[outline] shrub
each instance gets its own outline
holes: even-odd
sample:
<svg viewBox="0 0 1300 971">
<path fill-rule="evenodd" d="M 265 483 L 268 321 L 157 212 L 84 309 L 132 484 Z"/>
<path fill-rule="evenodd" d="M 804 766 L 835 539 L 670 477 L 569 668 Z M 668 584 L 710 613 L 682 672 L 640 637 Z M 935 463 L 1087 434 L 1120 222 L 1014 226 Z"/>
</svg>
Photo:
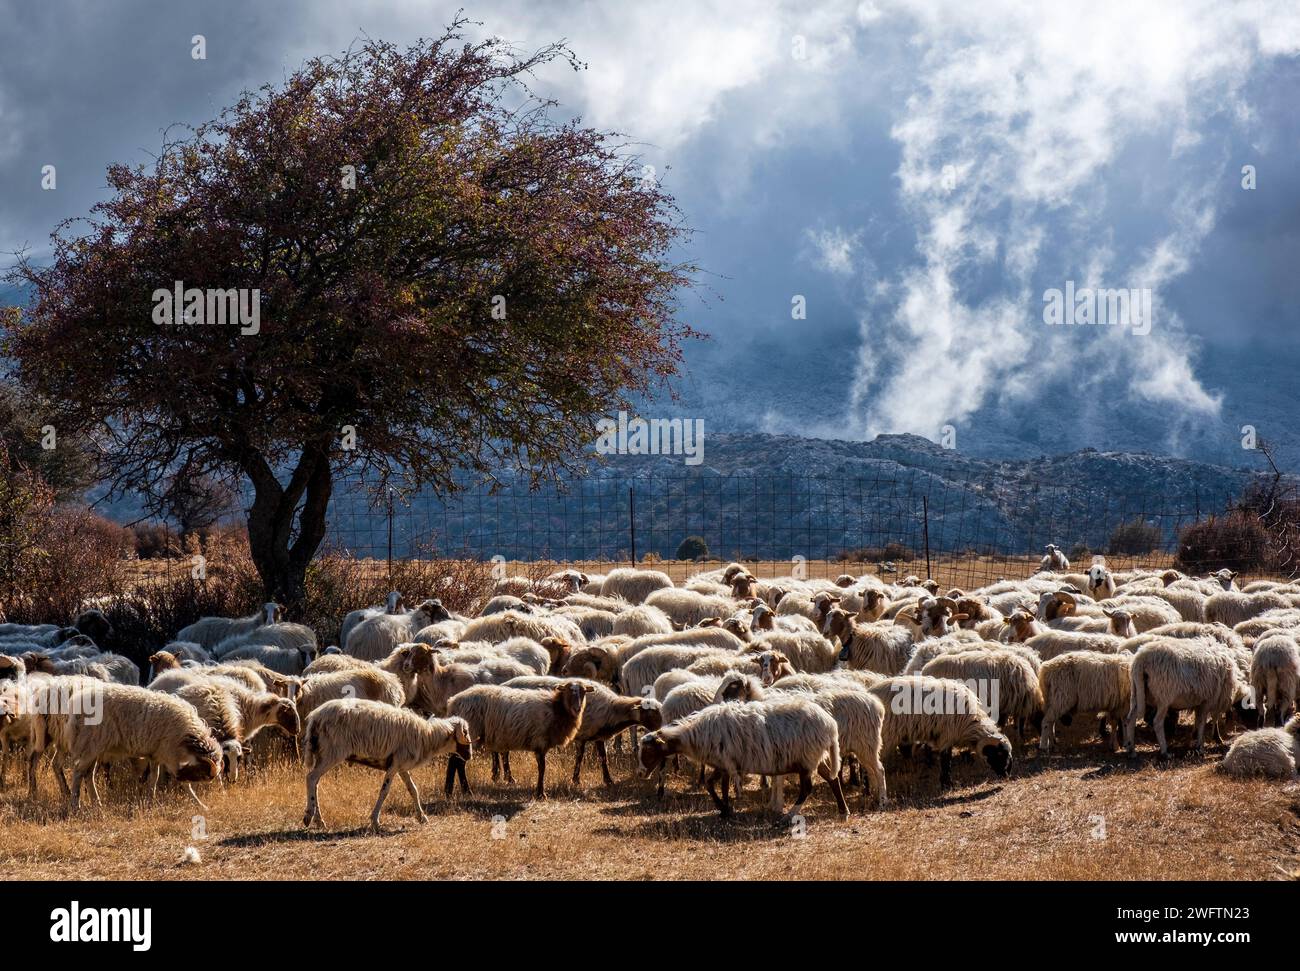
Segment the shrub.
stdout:
<svg viewBox="0 0 1300 971">
<path fill-rule="evenodd" d="M 180 549 L 177 537 L 165 525 L 157 523 L 139 523 L 131 528 L 132 541 L 137 559 L 148 560 L 173 557 L 179 555 Z"/>
<path fill-rule="evenodd" d="M 1179 535 L 1178 551 L 1174 566 L 1181 571 L 1194 574 L 1211 572 L 1224 568 L 1243 573 L 1257 572 L 1268 565 L 1268 534 L 1259 517 L 1253 511 L 1235 510 L 1219 516 L 1213 516 L 1184 528 Z"/>
<path fill-rule="evenodd" d="M 1092 552 L 1089 546 L 1085 543 L 1081 541 L 1075 543 L 1068 551 L 1066 555 L 1072 564 L 1078 564 L 1091 559 Z"/>
<path fill-rule="evenodd" d="M 912 552 L 900 542 L 891 542 L 882 547 L 862 547 L 843 551 L 838 555 L 837 559 L 843 562 L 869 562 L 876 563 L 888 561 L 904 561 L 912 559 Z"/>
<path fill-rule="evenodd" d="M 675 555 L 676 560 L 695 560 L 708 559 L 710 555 L 709 547 L 703 537 L 696 535 L 690 535 L 681 541 Z"/>
<path fill-rule="evenodd" d="M 1111 555 L 1138 555 L 1147 554 L 1159 548 L 1163 541 L 1163 533 L 1159 525 L 1148 523 L 1139 518 L 1120 525 L 1112 532 L 1107 545 L 1107 553 Z"/>
</svg>

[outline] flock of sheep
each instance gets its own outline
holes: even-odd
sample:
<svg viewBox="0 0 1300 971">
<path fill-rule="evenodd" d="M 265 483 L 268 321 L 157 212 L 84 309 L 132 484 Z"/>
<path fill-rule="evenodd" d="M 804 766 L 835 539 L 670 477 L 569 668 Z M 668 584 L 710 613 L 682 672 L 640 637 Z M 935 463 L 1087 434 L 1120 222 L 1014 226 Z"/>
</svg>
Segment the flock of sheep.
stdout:
<svg viewBox="0 0 1300 971">
<path fill-rule="evenodd" d="M 464 766 L 475 749 L 492 754 L 492 778 L 513 782 L 510 753 L 532 752 L 536 763 L 535 798 L 545 799 L 547 752 L 572 744 L 576 787 L 589 746 L 612 785 L 606 745 L 629 735 L 641 773 L 662 791 L 674 771 L 705 787 L 725 817 L 749 777 L 763 777 L 771 809 L 784 810 L 786 780 L 797 784 L 795 810 L 807 799 L 817 777 L 825 781 L 841 814 L 848 814 L 844 785 L 862 784 L 863 805 L 885 805 L 889 766 L 938 754 L 940 786 L 950 784 L 953 750 L 978 754 L 998 776 L 1010 774 L 1016 745 L 1047 759 L 1072 719 L 1092 715 L 1104 740 L 1133 754 L 1140 721 L 1166 758 L 1179 712 L 1192 712 L 1198 753 L 1208 726 L 1221 742 L 1233 721 L 1259 727 L 1236 734 L 1220 766 L 1225 773 L 1295 779 L 1300 751 L 1300 717 L 1293 717 L 1300 671 L 1300 585 L 1258 580 L 1239 590 L 1230 571 L 1195 579 L 1171 570 L 1112 572 L 1101 559 L 1079 573 L 1051 546 L 1038 574 L 974 589 L 942 591 L 934 580 L 842 576 L 834 580 L 758 579 L 740 564 L 698 573 L 680 586 L 655 569 L 616 569 L 603 576 L 566 570 L 539 581 L 506 577 L 475 618 L 452 614 L 434 597 L 407 610 L 400 594 L 343 618 L 337 645 L 320 650 L 313 629 L 282 621 L 275 603 L 246 618 L 203 617 L 150 657 L 146 679 L 127 658 L 99 650 L 109 625 L 99 610 L 83 610 L 71 627 L 0 625 L 0 785 L 12 760 L 23 755 L 30 799 L 38 799 L 37 772 L 47 762 L 70 811 L 78 811 L 84 781 L 98 803 L 97 767 L 152 775 L 151 800 L 164 777 L 186 787 L 197 802 L 194 782 L 237 783 L 252 738 L 266 728 L 289 737 L 307 778 L 303 826 L 324 825 L 317 783 L 343 761 L 374 767 L 385 774 L 370 820 L 376 829 L 393 778 L 399 778 L 426 819 L 412 770 L 445 756 L 445 794 L 471 790 Z"/>
</svg>

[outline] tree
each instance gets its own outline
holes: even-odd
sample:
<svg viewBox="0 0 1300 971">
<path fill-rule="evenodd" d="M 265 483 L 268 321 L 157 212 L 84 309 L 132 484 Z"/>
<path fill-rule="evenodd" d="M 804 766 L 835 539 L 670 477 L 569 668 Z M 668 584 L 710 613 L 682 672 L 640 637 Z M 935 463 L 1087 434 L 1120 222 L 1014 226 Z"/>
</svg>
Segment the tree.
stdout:
<svg viewBox="0 0 1300 971">
<path fill-rule="evenodd" d="M 90 485 L 93 473 L 93 462 L 85 440 L 75 435 L 47 434 L 47 416 L 52 413 L 50 407 L 17 385 L 0 385 L 0 448 L 4 449 L 12 462 L 30 470 L 52 489 L 56 500 L 63 501 L 79 499 Z"/>
<path fill-rule="evenodd" d="M 707 559 L 711 553 L 704 538 L 697 535 L 691 535 L 682 540 L 676 552 L 675 559 L 680 560 L 688 560 Z"/>
<path fill-rule="evenodd" d="M 1142 555 L 1147 554 L 1160 547 L 1164 539 L 1163 532 L 1159 525 L 1147 522 L 1139 517 L 1115 527 L 1110 536 L 1107 545 L 1107 553 L 1113 555 Z"/>
<path fill-rule="evenodd" d="M 553 62 L 582 67 L 560 44 L 521 56 L 500 40 L 465 44 L 459 18 L 441 37 L 403 50 L 371 40 L 337 58 L 311 60 L 281 85 L 246 94 L 216 119 L 166 143 L 152 166 L 109 168 L 110 199 L 94 207 L 80 235 L 66 222 L 55 229 L 53 264 L 41 269 L 22 259 L 14 277 L 34 290 L 25 312 L 9 314 L 4 349 L 17 363 L 19 377 L 61 407 L 56 424 L 95 430 L 104 476 L 116 493 L 138 489 L 157 513 L 174 474 L 239 476 L 251 485 L 248 542 L 267 595 L 293 608 L 303 599 L 305 570 L 325 536 L 327 508 L 337 475 L 347 471 L 379 491 L 395 476 L 403 487 L 453 491 L 456 470 L 524 469 L 535 481 L 578 464 L 581 446 L 595 437 L 592 416 L 620 407 L 676 372 L 682 340 L 694 333 L 674 319 L 676 291 L 690 284 L 696 267 L 670 259 L 685 230 L 675 205 L 613 136 L 549 117 L 555 104 L 533 97 L 526 82 L 534 69 Z M 255 326 L 215 325 L 232 292 L 261 314 Z M 208 292 L 185 298 L 168 325 L 165 295 L 180 287 Z"/>
</svg>

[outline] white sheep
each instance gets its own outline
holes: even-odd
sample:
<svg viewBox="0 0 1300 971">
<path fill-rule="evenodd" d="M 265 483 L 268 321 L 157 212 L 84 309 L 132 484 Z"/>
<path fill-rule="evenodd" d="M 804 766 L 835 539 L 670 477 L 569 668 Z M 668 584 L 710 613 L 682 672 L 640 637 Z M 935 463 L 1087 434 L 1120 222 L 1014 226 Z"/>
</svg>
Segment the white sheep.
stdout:
<svg viewBox="0 0 1300 971">
<path fill-rule="evenodd" d="M 913 635 L 906 626 L 885 622 L 857 623 L 843 611 L 833 610 L 828 613 L 827 636 L 832 640 L 838 640 L 842 646 L 838 661 L 853 669 L 871 671 L 888 676 L 901 673 L 914 649 Z"/>
<path fill-rule="evenodd" d="M 811 791 L 814 771 L 831 786 L 840 815 L 849 814 L 839 779 L 840 757 L 838 728 L 834 719 L 809 696 L 793 694 L 754 702 L 712 705 L 644 736 L 639 749 L 639 762 L 646 777 L 661 767 L 670 755 L 681 754 L 714 770 L 704 784 L 724 819 L 732 815 L 729 784 L 732 777 L 741 778 L 748 774 L 769 775 L 798 774 L 800 787 L 792 812 L 799 810 Z M 719 798 L 714 787 L 721 780 L 723 797 Z"/>
<path fill-rule="evenodd" d="M 1296 606 L 1285 596 L 1268 591 L 1250 594 L 1234 591 L 1223 591 L 1210 596 L 1205 605 L 1205 618 L 1207 622 L 1216 622 L 1232 627 L 1268 611 Z"/>
<path fill-rule="evenodd" d="M 1279 727 L 1287 720 L 1295 707 L 1300 678 L 1300 646 L 1293 635 L 1278 631 L 1261 638 L 1256 642 L 1251 659 L 1249 677 L 1259 715 L 1259 725 L 1264 728 L 1274 716 Z"/>
<path fill-rule="evenodd" d="M 1154 726 L 1162 757 L 1169 758 L 1164 720 L 1170 709 L 1196 711 L 1196 752 L 1203 751 L 1206 720 L 1224 716 L 1243 692 L 1242 675 L 1231 653 L 1219 643 L 1208 638 L 1159 637 L 1144 644 L 1135 652 L 1130 669 L 1131 704 L 1126 723 L 1126 747 L 1129 754 L 1133 754 L 1137 718 L 1144 713 L 1148 702 L 1155 708 Z"/>
<path fill-rule="evenodd" d="M 1069 569 L 1070 563 L 1065 554 L 1054 544 L 1046 544 L 1046 552 L 1041 560 L 1040 567 L 1041 571 L 1063 572 Z"/>
<path fill-rule="evenodd" d="M 675 586 L 672 580 L 665 572 L 627 568 L 619 568 L 608 572 L 600 586 L 600 595 L 606 597 L 618 597 L 632 605 L 642 604 L 654 591 Z"/>
<path fill-rule="evenodd" d="M 944 654 L 927 663 L 920 673 L 925 676 L 951 679 L 962 683 L 987 700 L 986 709 L 996 724 L 1014 724 L 1022 746 L 1026 744 L 1026 731 L 1030 723 L 1040 724 L 1043 716 L 1043 699 L 1037 670 L 1025 658 L 1005 650 L 976 650 Z"/>
<path fill-rule="evenodd" d="M 984 711 L 976 694 L 964 685 L 954 681 L 918 675 L 889 677 L 869 690 L 883 703 L 886 713 L 882 731 L 882 752 L 891 753 L 901 745 L 923 744 L 940 752 L 940 786 L 945 787 L 951 784 L 951 751 L 955 746 L 974 748 L 998 776 L 1009 776 L 1013 759 L 1011 744 Z"/>
<path fill-rule="evenodd" d="M 1232 776 L 1247 778 L 1261 776 L 1293 781 L 1297 779 L 1297 768 L 1300 763 L 1300 716 L 1292 718 L 1284 728 L 1267 728 L 1243 733 L 1234 740 L 1218 767 L 1219 771 Z"/>
<path fill-rule="evenodd" d="M 399 644 L 412 642 L 423 629 L 441 621 L 450 620 L 451 616 L 439 599 L 427 599 L 411 612 L 400 614 L 382 614 L 364 619 L 351 630 L 347 639 L 341 646 L 345 653 L 366 660 L 379 660 L 389 655 Z"/>
<path fill-rule="evenodd" d="M 1039 748 L 1041 753 L 1048 754 L 1055 743 L 1055 728 L 1058 723 L 1068 726 L 1074 714 L 1097 714 L 1101 716 L 1103 728 L 1109 723 L 1108 737 L 1113 751 L 1118 748 L 1120 728 L 1127 716 L 1131 702 L 1130 671 L 1132 656 L 1126 652 L 1108 653 L 1087 650 L 1064 653 L 1044 662 L 1038 676 L 1043 703 L 1043 720 L 1040 732 Z"/>
<path fill-rule="evenodd" d="M 410 774 L 413 769 L 444 754 L 467 760 L 473 755 L 468 726 L 462 719 L 422 718 L 412 712 L 374 701 L 347 699 L 326 702 L 309 717 L 304 729 L 307 802 L 303 820 L 304 828 L 317 822 L 322 828 L 326 825 L 320 810 L 317 788 L 321 777 L 334 766 L 346 761 L 384 770 L 385 776 L 371 816 L 371 828 L 378 832 L 380 813 L 394 776 L 399 776 L 410 792 L 421 823 L 428 820 L 417 788 Z"/>
<path fill-rule="evenodd" d="M 203 807 L 193 789 L 192 782 L 218 778 L 221 770 L 223 751 L 193 706 L 178 698 L 132 685 L 104 684 L 83 687 L 72 696 L 66 708 L 45 716 L 44 723 L 61 723 L 54 733 L 72 769 L 70 812 L 79 810 L 81 784 L 88 771 L 94 801 L 100 802 L 94 771 L 96 763 L 127 759 L 146 759 L 154 769 L 154 780 L 150 792 L 151 803 L 156 796 L 158 782 L 164 768 L 179 781 L 186 783 L 191 796 Z M 45 745 L 38 741 L 33 749 L 43 749 Z"/>
<path fill-rule="evenodd" d="M 672 620 L 663 611 L 656 607 L 641 604 L 616 614 L 611 633 L 637 637 L 649 634 L 671 634 L 673 630 Z"/>
<path fill-rule="evenodd" d="M 526 637 L 541 643 L 547 638 L 556 638 L 572 645 L 586 644 L 586 638 L 577 624 L 570 619 L 558 614 L 527 614 L 513 610 L 469 621 L 460 637 L 464 641 L 475 642 L 479 641 L 495 644 L 503 643 L 517 637 Z"/>
<path fill-rule="evenodd" d="M 385 604 L 367 607 L 351 611 L 346 615 L 341 625 L 338 644 L 346 644 L 347 638 L 353 628 L 365 619 L 383 614 L 400 614 L 405 612 L 402 606 L 403 598 L 399 591 L 391 591 L 387 596 Z"/>
<path fill-rule="evenodd" d="M 532 751 L 537 762 L 537 781 L 533 798 L 544 801 L 546 755 L 549 750 L 566 745 L 577 736 L 588 697 L 595 689 L 593 684 L 568 680 L 559 688 L 524 689 L 510 688 L 499 685 L 480 685 L 466 689 L 450 699 L 448 709 L 450 716 L 463 718 L 467 722 L 474 744 L 494 753 L 505 755 L 512 751 Z M 447 770 L 446 793 L 452 795 L 457 777 L 466 795 L 471 794 L 462 759 L 450 757 Z M 506 762 L 506 782 L 513 782 Z"/>
<path fill-rule="evenodd" d="M 268 603 L 255 613 L 243 618 L 204 617 L 179 631 L 176 636 L 175 641 L 194 643 L 205 649 L 210 650 L 220 642 L 230 637 L 251 632 L 259 627 L 276 622 L 280 608 L 275 603 Z"/>
<path fill-rule="evenodd" d="M 736 603 L 729 595 L 705 595 L 689 589 L 665 588 L 652 593 L 645 599 L 645 605 L 662 611 L 674 624 L 693 628 L 706 618 L 727 616 L 735 609 Z"/>
</svg>

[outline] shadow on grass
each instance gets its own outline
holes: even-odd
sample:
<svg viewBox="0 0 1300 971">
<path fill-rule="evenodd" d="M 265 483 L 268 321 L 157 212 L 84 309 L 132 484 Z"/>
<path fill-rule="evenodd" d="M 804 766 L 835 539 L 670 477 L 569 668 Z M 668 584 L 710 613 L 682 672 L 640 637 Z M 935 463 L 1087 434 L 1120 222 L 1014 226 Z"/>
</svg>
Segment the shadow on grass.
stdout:
<svg viewBox="0 0 1300 971">
<path fill-rule="evenodd" d="M 382 838 L 402 835 L 407 829 L 386 826 L 377 834 L 368 825 L 346 829 L 297 829 L 243 834 L 224 838 L 217 841 L 217 845 L 224 847 L 243 848 L 253 848 L 266 845 L 300 843 L 327 843 L 362 837 Z"/>
</svg>

